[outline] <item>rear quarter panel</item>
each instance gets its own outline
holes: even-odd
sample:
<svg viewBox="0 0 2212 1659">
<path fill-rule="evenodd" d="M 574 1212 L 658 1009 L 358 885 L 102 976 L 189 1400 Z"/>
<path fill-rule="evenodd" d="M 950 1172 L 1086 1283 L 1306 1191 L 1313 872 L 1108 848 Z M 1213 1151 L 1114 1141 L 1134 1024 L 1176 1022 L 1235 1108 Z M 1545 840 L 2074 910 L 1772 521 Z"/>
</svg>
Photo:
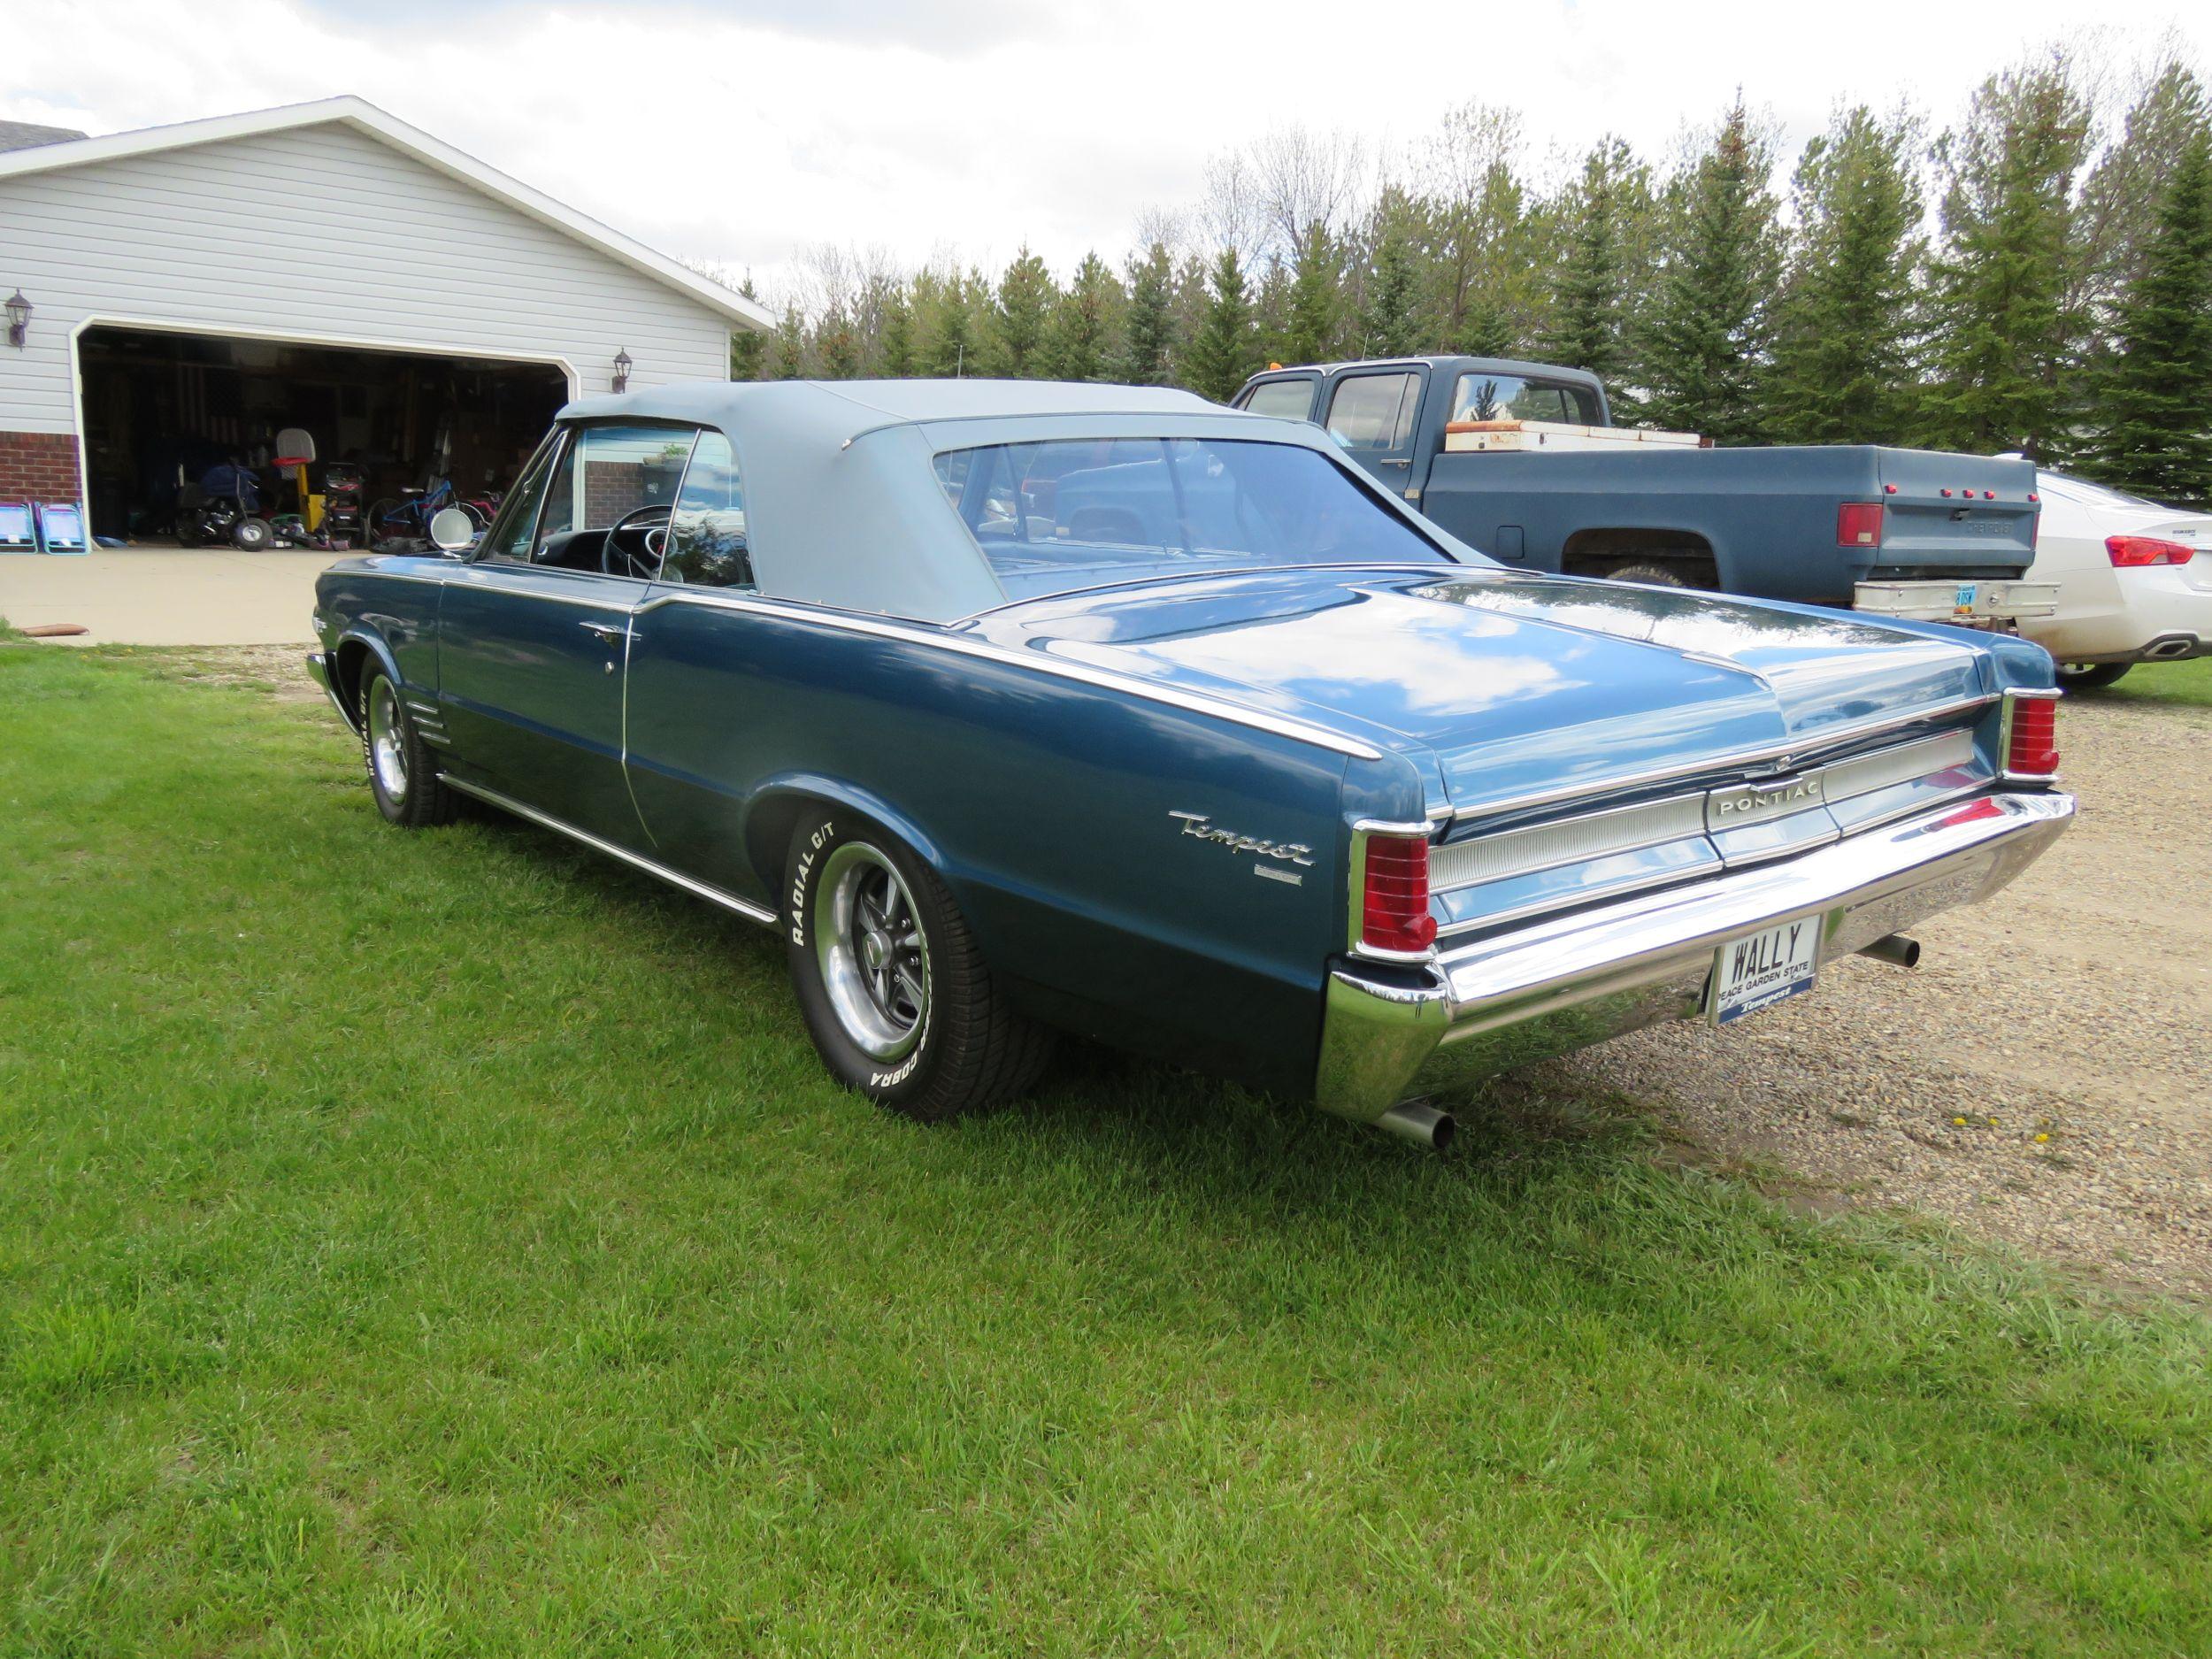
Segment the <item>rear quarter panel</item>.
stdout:
<svg viewBox="0 0 2212 1659">
<path fill-rule="evenodd" d="M 1295 1094 L 1311 1086 L 1325 959 L 1343 937 L 1348 756 L 1123 692 L 907 641 L 870 636 L 780 615 L 674 602 L 641 613 L 632 653 L 629 743 L 632 773 L 660 855 L 725 887 L 777 905 L 793 816 L 806 796 L 841 802 L 892 829 L 935 864 L 989 958 L 1032 1013 L 1079 1032 Z M 1311 849 L 1308 864 L 1262 859 L 1187 833 L 1176 812 L 1199 813 L 1223 829 Z M 1419 799 L 1412 766 L 1390 758 L 1366 764 L 1361 799 Z M 1257 875 L 1263 863 L 1297 881 Z"/>
</svg>

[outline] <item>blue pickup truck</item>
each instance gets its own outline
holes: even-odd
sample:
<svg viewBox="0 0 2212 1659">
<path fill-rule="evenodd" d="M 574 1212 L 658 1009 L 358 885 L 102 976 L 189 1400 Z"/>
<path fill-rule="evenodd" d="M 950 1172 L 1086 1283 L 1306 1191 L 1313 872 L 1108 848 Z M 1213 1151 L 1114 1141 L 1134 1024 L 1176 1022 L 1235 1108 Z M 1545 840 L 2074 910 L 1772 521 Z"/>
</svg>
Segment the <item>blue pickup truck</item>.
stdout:
<svg viewBox="0 0 2212 1659">
<path fill-rule="evenodd" d="M 1530 569 L 1855 608 L 1899 618 L 2008 629 L 2021 618 L 2051 614 L 2055 592 L 2021 580 L 2033 557 L 2039 505 L 2032 463 L 1870 446 L 1706 447 L 1689 434 L 1646 434 L 1614 427 L 1602 383 L 1582 371 L 1514 360 L 1435 356 L 1273 369 L 1248 381 L 1233 402 L 1240 410 L 1323 425 L 1350 457 L 1445 529 L 1504 563 Z"/>
</svg>

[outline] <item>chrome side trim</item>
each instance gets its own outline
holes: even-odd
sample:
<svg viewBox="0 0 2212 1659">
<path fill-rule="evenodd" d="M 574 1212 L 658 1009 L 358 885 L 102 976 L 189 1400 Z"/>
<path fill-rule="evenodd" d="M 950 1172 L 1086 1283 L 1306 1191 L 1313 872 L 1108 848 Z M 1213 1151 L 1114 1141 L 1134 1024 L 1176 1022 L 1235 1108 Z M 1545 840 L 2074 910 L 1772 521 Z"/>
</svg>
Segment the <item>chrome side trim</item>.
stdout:
<svg viewBox="0 0 2212 1659">
<path fill-rule="evenodd" d="M 635 614 L 641 606 L 629 598 L 596 598 L 512 582 L 458 574 L 445 580 L 445 584 L 478 592 L 490 592 L 526 598 L 533 598 L 629 617 Z M 631 581 L 636 579 L 608 577 L 609 581 Z M 591 572 L 567 572 L 588 577 Z M 472 565 L 468 570 L 481 568 Z"/>
<path fill-rule="evenodd" d="M 683 890 L 764 926 L 773 926 L 778 919 L 774 911 L 704 883 L 486 787 L 441 772 L 440 780 L 449 787 L 619 860 Z"/>
<path fill-rule="evenodd" d="M 1487 802 L 1455 815 L 1455 821 L 1478 821 L 1532 808 L 1663 782 L 1698 773 L 1769 762 L 1787 765 L 1793 760 L 1882 733 L 1986 707 L 1998 700 L 1994 693 L 1958 699 L 1902 715 L 1884 717 L 1782 743 L 1740 749 Z"/>
<path fill-rule="evenodd" d="M 1382 759 L 1383 751 L 1365 742 L 1320 726 L 1214 695 L 1159 686 L 1137 677 L 1034 653 L 1026 653 L 929 626 L 864 618 L 770 599 L 688 590 L 655 594 L 632 613 L 640 616 L 667 604 L 693 605 L 812 625 L 871 637 L 916 644 L 1066 679 L 1256 729 L 1363 760 Z"/>
<path fill-rule="evenodd" d="M 1432 892 L 1444 893 L 1617 853 L 1628 852 L 1703 833 L 1707 795 L 1701 793 L 1672 797 L 1659 802 L 1610 809 L 1434 848 L 1430 857 Z"/>
</svg>

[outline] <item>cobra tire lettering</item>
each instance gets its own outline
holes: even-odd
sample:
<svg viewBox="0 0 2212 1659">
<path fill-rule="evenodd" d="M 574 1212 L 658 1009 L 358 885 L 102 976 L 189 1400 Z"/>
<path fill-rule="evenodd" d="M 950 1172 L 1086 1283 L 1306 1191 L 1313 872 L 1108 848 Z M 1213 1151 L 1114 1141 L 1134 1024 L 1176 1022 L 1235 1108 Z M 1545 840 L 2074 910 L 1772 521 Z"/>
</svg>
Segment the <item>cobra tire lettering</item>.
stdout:
<svg viewBox="0 0 2212 1659">
<path fill-rule="evenodd" d="M 913 1074 L 926 1052 L 934 1010 L 933 999 L 932 1005 L 926 1014 L 923 1027 L 913 1049 L 903 1064 L 890 1072 L 871 1072 L 869 1087 L 872 1088 L 893 1088 L 902 1084 Z"/>
</svg>

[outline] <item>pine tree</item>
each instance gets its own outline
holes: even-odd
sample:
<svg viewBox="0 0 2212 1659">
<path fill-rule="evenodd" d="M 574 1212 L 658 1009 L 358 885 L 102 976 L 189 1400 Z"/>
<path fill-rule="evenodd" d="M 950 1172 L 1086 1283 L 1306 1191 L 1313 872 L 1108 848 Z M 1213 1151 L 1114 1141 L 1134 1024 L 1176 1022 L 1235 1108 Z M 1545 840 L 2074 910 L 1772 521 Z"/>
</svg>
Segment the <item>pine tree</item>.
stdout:
<svg viewBox="0 0 2212 1659">
<path fill-rule="evenodd" d="M 1419 276 L 1410 243 L 1396 227 L 1385 226 L 1376 244 L 1360 321 L 1363 353 L 1371 357 L 1406 357 L 1416 350 L 1419 342 L 1417 311 Z"/>
<path fill-rule="evenodd" d="M 1121 300 L 1120 287 L 1105 264 L 1094 252 L 1085 255 L 1069 287 L 1056 304 L 1048 327 L 1044 355 L 1047 373 L 1056 379 L 1086 381 L 1104 379 L 1111 356 L 1112 334 Z"/>
<path fill-rule="evenodd" d="M 815 344 L 822 378 L 832 380 L 849 380 L 857 376 L 862 355 L 862 342 L 843 307 L 833 306 L 825 314 L 816 331 Z"/>
<path fill-rule="evenodd" d="M 1224 248 L 1213 264 L 1205 311 L 1186 357 L 1184 378 L 1192 389 L 1217 402 L 1227 402 L 1260 365 L 1251 301 L 1241 265 L 1234 248 Z"/>
<path fill-rule="evenodd" d="M 1945 248 L 1932 266 L 1939 327 L 1935 352 L 1939 380 L 1929 391 L 1926 440 L 1941 447 L 1983 453 L 2019 449 L 2048 461 L 2067 449 L 2065 379 L 2085 319 L 2069 306 L 2070 280 L 2081 254 L 2075 242 L 2073 182 L 2090 142 L 2091 111 L 2063 59 L 1991 78 L 1976 93 L 1964 129 L 1943 135 L 1934 154 L 1948 181 L 1941 208 Z"/>
<path fill-rule="evenodd" d="M 2176 165 L 2143 256 L 2141 275 L 2124 296 L 2114 323 L 2117 350 L 2101 379 L 2101 426 L 2094 468 L 2105 480 L 2156 500 L 2195 506 L 2212 504 L 2212 426 L 2204 417 L 2205 390 L 2212 382 L 2212 142 L 2201 132 Z"/>
<path fill-rule="evenodd" d="M 1554 210 L 1566 250 L 1557 271 L 1555 298 L 1542 347 L 1550 359 L 1597 374 L 1616 401 L 1634 358 L 1629 296 L 1642 263 L 1640 243 L 1647 233 L 1652 204 L 1648 171 L 1622 139 L 1608 136 L 1586 155 L 1579 179 Z"/>
<path fill-rule="evenodd" d="M 911 289 L 918 345 L 916 354 L 918 372 L 935 378 L 952 378 L 977 372 L 972 280 L 964 280 L 956 270 L 941 272 L 926 270 L 916 274 Z"/>
<path fill-rule="evenodd" d="M 761 377 L 765 350 L 765 339 L 761 329 L 747 325 L 733 330 L 731 336 L 729 357 L 729 378 L 733 381 L 758 380 Z M 737 291 L 747 300 L 758 300 L 749 273 Z"/>
<path fill-rule="evenodd" d="M 1905 442 L 1916 418 L 1912 408 L 1915 287 L 1924 248 L 1916 234 L 1923 202 L 1909 162 L 1916 134 L 1903 119 L 1884 125 L 1862 105 L 1836 119 L 1827 134 L 1811 140 L 1800 161 L 1793 186 L 1797 229 L 1788 276 L 1777 311 L 1775 359 L 1770 391 L 1771 439 L 1798 443 Z"/>
<path fill-rule="evenodd" d="M 1747 111 L 1740 102 L 1728 113 L 1711 146 L 1676 185 L 1665 235 L 1663 267 L 1647 326 L 1640 377 L 1648 387 L 1647 417 L 1660 426 L 1700 431 L 1717 443 L 1755 443 L 1764 437 L 1759 418 L 1771 303 L 1778 273 L 1775 202 L 1767 187 L 1772 162 L 1767 146 L 1753 133 Z"/>
<path fill-rule="evenodd" d="M 772 379 L 795 380 L 803 377 L 806 364 L 807 334 L 804 317 L 795 303 L 787 303 L 776 330 L 776 349 Z"/>
<path fill-rule="evenodd" d="M 1308 225 L 1299 239 L 1281 346 L 1281 361 L 1292 365 L 1314 364 L 1328 359 L 1334 348 L 1341 300 L 1341 257 L 1325 224 L 1317 219 Z"/>
<path fill-rule="evenodd" d="M 879 338 L 881 372 L 887 378 L 900 379 L 912 376 L 916 372 L 913 308 L 906 292 L 902 288 L 887 295 L 881 309 Z"/>
<path fill-rule="evenodd" d="M 1002 274 L 990 313 L 989 368 L 992 373 L 1008 378 L 1034 378 L 1041 373 L 1047 324 L 1057 291 L 1042 259 L 1024 246 Z"/>
<path fill-rule="evenodd" d="M 1122 379 L 1135 386 L 1167 384 L 1179 337 L 1174 312 L 1172 261 L 1165 243 L 1154 241 L 1141 259 L 1133 261 L 1129 268 L 1129 296 Z"/>
</svg>

